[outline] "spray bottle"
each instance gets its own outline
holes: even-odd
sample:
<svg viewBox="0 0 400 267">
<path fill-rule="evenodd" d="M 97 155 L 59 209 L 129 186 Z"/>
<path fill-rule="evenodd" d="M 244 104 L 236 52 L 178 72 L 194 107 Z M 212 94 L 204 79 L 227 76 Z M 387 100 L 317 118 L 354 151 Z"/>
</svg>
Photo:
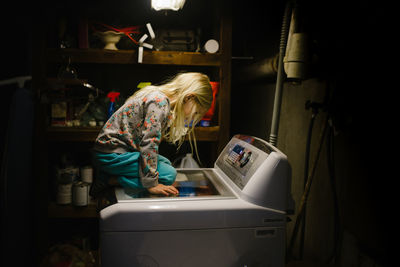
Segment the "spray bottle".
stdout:
<svg viewBox="0 0 400 267">
<path fill-rule="evenodd" d="M 118 99 L 118 98 L 120 94 L 119 92 L 114 92 L 112 91 L 107 94 L 108 99 L 109 97 L 110 103 L 108 110 L 108 118 L 112 117 L 111 116 L 115 111 L 115 100 Z"/>
</svg>

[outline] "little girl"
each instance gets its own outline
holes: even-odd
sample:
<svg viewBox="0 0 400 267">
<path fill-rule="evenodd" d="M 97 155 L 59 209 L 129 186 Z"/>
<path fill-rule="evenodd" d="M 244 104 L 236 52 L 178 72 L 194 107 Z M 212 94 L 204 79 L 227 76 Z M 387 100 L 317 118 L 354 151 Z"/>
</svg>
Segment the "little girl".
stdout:
<svg viewBox="0 0 400 267">
<path fill-rule="evenodd" d="M 109 184 L 119 184 L 124 187 L 145 188 L 152 194 L 174 195 L 180 192 L 172 185 L 176 177 L 176 171 L 169 160 L 158 154 L 158 147 L 162 139 L 174 144 L 178 144 L 178 149 L 184 140 L 186 135 L 192 133 L 194 128 L 211 106 L 213 96 L 209 78 L 201 73 L 192 72 L 178 74 L 170 81 L 162 85 L 145 87 L 134 93 L 107 121 L 96 139 L 94 147 L 94 162 L 98 172 L 95 182 L 92 186 L 91 195 L 95 195 Z"/>
</svg>

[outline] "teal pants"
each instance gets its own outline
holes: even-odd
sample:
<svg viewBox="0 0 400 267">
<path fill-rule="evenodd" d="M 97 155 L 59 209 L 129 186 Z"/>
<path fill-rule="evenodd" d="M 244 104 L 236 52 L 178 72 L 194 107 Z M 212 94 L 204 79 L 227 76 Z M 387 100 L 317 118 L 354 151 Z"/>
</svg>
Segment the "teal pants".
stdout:
<svg viewBox="0 0 400 267">
<path fill-rule="evenodd" d="M 124 187 L 131 188 L 144 188 L 140 182 L 139 171 L 140 152 L 128 152 L 120 154 L 116 153 L 106 153 L 94 152 L 94 163 L 97 173 L 97 178 L 105 182 L 112 176 L 117 177 L 119 184 Z M 166 185 L 171 185 L 175 181 L 176 175 L 176 170 L 168 159 L 158 154 L 158 161 L 157 170 L 159 173 L 159 183 Z"/>
</svg>

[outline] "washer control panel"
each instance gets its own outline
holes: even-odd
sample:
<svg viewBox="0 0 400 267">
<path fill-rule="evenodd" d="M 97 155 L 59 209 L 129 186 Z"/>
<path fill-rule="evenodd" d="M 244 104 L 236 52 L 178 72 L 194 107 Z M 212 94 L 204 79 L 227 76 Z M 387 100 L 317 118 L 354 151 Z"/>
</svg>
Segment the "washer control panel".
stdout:
<svg viewBox="0 0 400 267">
<path fill-rule="evenodd" d="M 241 190 L 245 186 L 250 179 L 252 175 L 257 169 L 261 165 L 262 161 L 266 159 L 268 155 L 267 151 L 262 150 L 253 144 L 261 141 L 248 136 L 236 135 L 231 140 L 220 155 L 216 163 L 217 167 L 221 169 Z"/>
</svg>

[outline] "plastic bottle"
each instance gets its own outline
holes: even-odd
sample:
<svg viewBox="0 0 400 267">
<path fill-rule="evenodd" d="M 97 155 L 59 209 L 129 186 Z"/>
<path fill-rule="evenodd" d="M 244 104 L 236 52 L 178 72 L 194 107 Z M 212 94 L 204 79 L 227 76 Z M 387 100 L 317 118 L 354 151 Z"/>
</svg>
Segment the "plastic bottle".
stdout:
<svg viewBox="0 0 400 267">
<path fill-rule="evenodd" d="M 108 110 L 108 118 L 112 117 L 111 116 L 115 111 L 115 100 L 119 97 L 120 93 L 118 92 L 114 92 L 112 91 L 107 94 L 108 99 L 109 97 L 110 103 Z"/>
<path fill-rule="evenodd" d="M 193 154 L 189 153 L 188 152 L 184 158 L 183 157 L 180 164 L 180 168 L 199 168 L 199 165 L 193 157 Z"/>
</svg>

